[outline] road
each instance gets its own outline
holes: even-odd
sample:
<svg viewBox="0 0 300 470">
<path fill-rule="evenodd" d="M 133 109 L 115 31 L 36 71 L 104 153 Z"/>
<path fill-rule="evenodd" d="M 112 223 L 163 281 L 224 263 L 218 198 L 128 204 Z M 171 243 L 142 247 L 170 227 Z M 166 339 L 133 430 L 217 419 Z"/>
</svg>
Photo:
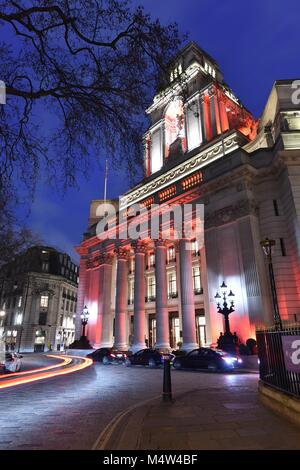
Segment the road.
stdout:
<svg viewBox="0 0 300 470">
<path fill-rule="evenodd" d="M 104 366 L 100 363 L 85 369 L 71 374 L 22 385 L 0 391 L 0 449 L 66 449 L 91 449 L 98 436 L 110 420 L 117 414 L 129 407 L 141 401 L 161 395 L 163 373 L 162 369 L 151 369 L 144 367 L 136 367 L 126 368 L 121 365 Z M 178 371 L 172 370 L 173 393 L 176 394 L 193 390 L 209 388 L 224 388 L 228 390 L 232 387 L 241 391 L 251 389 L 256 394 L 258 376 L 254 374 L 214 374 L 191 371 Z M 36 361 L 41 365 L 45 364 L 45 359 L 35 355 L 34 360 L 29 356 L 26 360 Z"/>
</svg>

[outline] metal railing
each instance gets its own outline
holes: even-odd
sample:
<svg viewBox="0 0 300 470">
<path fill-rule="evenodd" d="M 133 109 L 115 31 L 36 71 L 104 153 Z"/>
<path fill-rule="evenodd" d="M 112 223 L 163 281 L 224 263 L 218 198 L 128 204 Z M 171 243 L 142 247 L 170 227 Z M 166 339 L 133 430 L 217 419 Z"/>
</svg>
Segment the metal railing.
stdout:
<svg viewBox="0 0 300 470">
<path fill-rule="evenodd" d="M 256 333 L 258 350 L 260 377 L 261 381 L 272 387 L 280 390 L 297 397 L 300 397 L 300 373 L 290 369 L 292 368 L 286 363 L 289 363 L 293 350 L 289 350 L 284 347 L 285 342 L 295 336 L 300 337 L 300 325 L 296 325 L 291 327 L 286 327 L 281 330 L 277 330 L 274 328 L 259 330 Z"/>
</svg>

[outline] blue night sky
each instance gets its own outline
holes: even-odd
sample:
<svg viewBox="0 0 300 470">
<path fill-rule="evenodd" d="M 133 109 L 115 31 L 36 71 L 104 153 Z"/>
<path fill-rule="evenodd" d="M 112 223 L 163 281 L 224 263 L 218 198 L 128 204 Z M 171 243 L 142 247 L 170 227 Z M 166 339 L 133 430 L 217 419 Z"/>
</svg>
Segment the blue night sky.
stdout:
<svg viewBox="0 0 300 470">
<path fill-rule="evenodd" d="M 237 0 L 164 0 L 160 2 L 151 0 L 132 2 L 144 6 L 146 10 L 163 22 L 176 21 L 181 31 L 189 34 L 189 38 L 195 41 L 219 63 L 224 74 L 225 80 L 248 109 L 258 118 L 261 113 L 275 79 L 299 78 L 299 54 L 300 34 L 299 21 L 300 9 L 299 0 L 252 0 L 248 2 Z M 87 225 L 90 200 L 103 197 L 105 155 L 99 155 L 101 161 L 89 177 L 79 179 L 79 190 L 70 189 L 63 198 L 52 189 L 48 189 L 42 177 L 27 221 L 32 229 L 48 244 L 67 252 L 76 260 L 78 259 L 73 247 L 79 244 Z M 126 179 L 125 170 L 109 170 L 108 197 L 113 198 L 129 189 L 131 183 Z"/>
</svg>

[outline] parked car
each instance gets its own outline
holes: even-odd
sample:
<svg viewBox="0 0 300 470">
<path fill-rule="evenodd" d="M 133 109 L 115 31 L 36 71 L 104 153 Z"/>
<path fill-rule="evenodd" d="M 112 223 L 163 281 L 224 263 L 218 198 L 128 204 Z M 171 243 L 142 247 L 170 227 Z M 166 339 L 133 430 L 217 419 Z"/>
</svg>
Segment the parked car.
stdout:
<svg viewBox="0 0 300 470">
<path fill-rule="evenodd" d="M 0 362 L 0 373 L 19 372 L 21 369 L 22 363 L 21 358 L 22 360 L 22 355 L 12 352 L 6 352 L 5 355 L 4 360 L 3 358 Z"/>
<path fill-rule="evenodd" d="M 227 353 L 223 351 L 218 349 L 208 348 L 199 348 L 191 351 L 183 356 L 176 356 L 173 362 L 173 367 L 176 369 L 187 368 L 200 369 L 204 369 L 212 371 L 217 371 L 232 370 L 238 367 L 242 364 L 242 359 L 236 356 Z"/>
<path fill-rule="evenodd" d="M 132 365 L 140 365 L 147 366 L 147 365 L 151 368 L 155 368 L 163 364 L 164 359 L 163 354 L 159 350 L 151 348 L 146 348 L 131 355 L 126 358 L 125 365 L 128 367 Z M 170 354 L 171 362 L 174 358 L 174 355 Z"/>
<path fill-rule="evenodd" d="M 120 351 L 116 350 L 112 348 L 100 348 L 87 355 L 87 357 L 91 358 L 94 362 L 101 362 L 105 365 L 121 363 L 123 363 L 126 359 L 128 355 L 128 352 Z"/>
</svg>

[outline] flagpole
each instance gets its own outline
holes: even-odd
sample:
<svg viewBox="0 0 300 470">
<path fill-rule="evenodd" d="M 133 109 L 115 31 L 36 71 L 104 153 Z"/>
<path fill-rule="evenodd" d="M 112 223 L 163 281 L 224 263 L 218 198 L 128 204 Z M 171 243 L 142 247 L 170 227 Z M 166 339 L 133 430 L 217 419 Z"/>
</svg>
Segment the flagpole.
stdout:
<svg viewBox="0 0 300 470">
<path fill-rule="evenodd" d="M 106 158 L 105 172 L 104 189 L 104 202 L 106 202 L 107 194 L 107 186 L 108 170 L 108 161 Z"/>
</svg>

